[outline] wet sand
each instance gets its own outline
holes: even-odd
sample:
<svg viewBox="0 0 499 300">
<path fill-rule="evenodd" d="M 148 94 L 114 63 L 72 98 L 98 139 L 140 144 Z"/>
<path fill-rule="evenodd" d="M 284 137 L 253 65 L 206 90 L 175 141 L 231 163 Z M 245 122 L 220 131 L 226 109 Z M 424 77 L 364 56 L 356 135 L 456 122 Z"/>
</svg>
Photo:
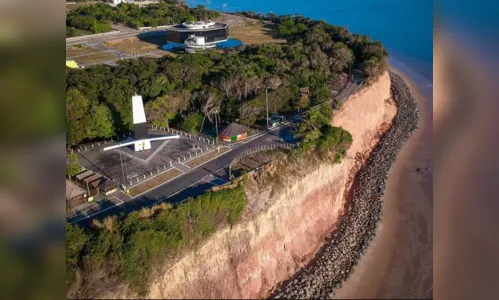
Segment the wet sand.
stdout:
<svg viewBox="0 0 499 300">
<path fill-rule="evenodd" d="M 415 96 L 420 110 L 420 120 L 419 127 L 412 136 L 399 154 L 395 163 L 390 171 L 383 204 L 381 220 L 377 230 L 377 236 L 348 279 L 336 292 L 335 298 L 423 298 L 432 296 L 433 266 L 433 170 L 431 149 L 432 135 L 431 100 L 421 94 L 414 83 L 409 80 L 407 76 L 392 68 L 393 71 L 405 79 Z"/>
</svg>

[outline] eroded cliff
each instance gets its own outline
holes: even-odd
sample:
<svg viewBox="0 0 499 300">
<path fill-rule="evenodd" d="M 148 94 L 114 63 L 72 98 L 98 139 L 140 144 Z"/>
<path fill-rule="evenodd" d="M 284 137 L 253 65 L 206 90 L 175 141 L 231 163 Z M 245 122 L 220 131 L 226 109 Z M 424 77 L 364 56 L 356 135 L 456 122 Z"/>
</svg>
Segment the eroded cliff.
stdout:
<svg viewBox="0 0 499 300">
<path fill-rule="evenodd" d="M 349 189 L 353 176 L 386 129 L 395 115 L 396 109 L 390 94 L 390 78 L 386 72 L 372 85 L 363 89 L 349 99 L 340 110 L 334 113 L 332 124 L 348 130 L 353 135 L 353 143 L 341 163 L 333 165 L 324 163 L 307 168 L 307 172 L 297 172 L 288 176 L 277 193 L 268 186 L 258 186 L 257 182 L 249 183 L 245 190 L 249 199 L 248 207 L 252 208 L 240 222 L 231 228 L 226 228 L 217 232 L 196 249 L 186 253 L 177 261 L 170 265 L 158 268 L 150 284 L 148 298 L 252 298 L 268 296 L 272 288 L 292 275 L 312 257 L 324 239 L 333 229 L 341 215 L 344 204 L 345 191 Z M 127 289 L 109 291 L 105 297 L 122 297 Z"/>
</svg>

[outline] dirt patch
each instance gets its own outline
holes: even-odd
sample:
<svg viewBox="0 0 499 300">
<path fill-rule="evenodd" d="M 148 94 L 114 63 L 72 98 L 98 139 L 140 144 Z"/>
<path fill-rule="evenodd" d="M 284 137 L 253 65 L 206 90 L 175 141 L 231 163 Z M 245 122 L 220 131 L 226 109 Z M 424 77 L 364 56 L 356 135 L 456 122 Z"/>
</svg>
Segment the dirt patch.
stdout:
<svg viewBox="0 0 499 300">
<path fill-rule="evenodd" d="M 214 151 L 209 152 L 186 163 L 186 165 L 193 169 L 205 163 L 210 160 L 223 154 L 231 150 L 229 148 L 221 147 L 219 151 L 214 150 Z"/>
<path fill-rule="evenodd" d="M 124 53 L 129 54 L 143 54 L 148 53 L 155 52 L 159 50 L 162 51 L 158 45 L 150 42 L 144 38 L 141 40 L 135 37 L 130 37 L 132 38 L 127 38 L 114 40 L 103 43 L 103 45 L 111 49 L 117 50 Z M 155 39 L 161 38 L 166 39 L 164 37 L 158 36 L 160 37 Z M 152 36 L 150 39 L 154 39 Z"/>
<path fill-rule="evenodd" d="M 179 175 L 183 173 L 182 172 L 176 169 L 172 169 L 164 173 L 146 181 L 145 182 L 134 187 L 129 190 L 128 194 L 132 196 L 134 196 L 138 195 L 155 187 L 169 180 L 170 180 Z"/>
<path fill-rule="evenodd" d="M 94 63 L 102 63 L 111 60 L 115 60 L 119 57 L 114 54 L 106 52 L 100 52 L 102 53 L 97 53 L 78 57 L 74 59 L 76 62 L 81 63 L 87 64 Z"/>
<path fill-rule="evenodd" d="M 94 54 L 99 52 L 100 51 L 91 46 L 83 45 L 79 45 L 77 46 L 73 46 L 66 48 L 66 57 L 69 58 L 86 55 Z"/>
</svg>

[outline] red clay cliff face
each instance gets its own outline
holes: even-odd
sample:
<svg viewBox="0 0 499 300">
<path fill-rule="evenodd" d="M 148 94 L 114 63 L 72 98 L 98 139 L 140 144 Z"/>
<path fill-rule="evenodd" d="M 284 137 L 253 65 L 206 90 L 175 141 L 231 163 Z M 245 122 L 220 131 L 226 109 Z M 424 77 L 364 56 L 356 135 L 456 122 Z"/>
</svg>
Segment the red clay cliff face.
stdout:
<svg viewBox="0 0 499 300">
<path fill-rule="evenodd" d="M 290 177 L 281 192 L 269 197 L 270 191 L 261 189 L 256 192 L 248 192 L 249 202 L 265 201 L 261 209 L 255 216 L 245 219 L 233 227 L 220 230 L 198 248 L 186 254 L 172 266 L 167 266 L 154 278 L 150 285 L 149 298 L 255 298 L 266 297 L 274 286 L 287 279 L 312 257 L 324 239 L 334 228 L 342 212 L 345 191 L 349 188 L 350 180 L 359 164 L 358 157 L 365 157 L 377 141 L 377 136 L 382 127 L 386 127 L 396 113 L 396 108 L 386 100 L 390 99 L 390 82 L 388 74 L 384 74 L 378 81 L 350 98 L 340 111 L 334 113 L 333 126 L 341 126 L 352 133 L 354 141 L 344 160 L 339 164 L 334 165 L 326 164 L 319 165 L 306 175 L 299 178 Z M 104 297 L 122 297 L 116 293 L 110 293 Z"/>
</svg>

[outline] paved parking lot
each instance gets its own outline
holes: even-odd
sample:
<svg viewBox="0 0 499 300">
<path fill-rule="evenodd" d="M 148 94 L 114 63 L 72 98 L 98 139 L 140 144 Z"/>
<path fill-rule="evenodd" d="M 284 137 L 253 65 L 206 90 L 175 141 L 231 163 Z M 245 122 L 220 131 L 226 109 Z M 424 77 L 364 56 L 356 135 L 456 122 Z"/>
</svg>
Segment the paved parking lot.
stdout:
<svg viewBox="0 0 499 300">
<path fill-rule="evenodd" d="M 133 180 L 137 177 L 139 178 L 145 174 L 149 176 L 149 172 L 157 173 L 157 169 L 164 170 L 165 166 L 168 168 L 171 162 L 177 161 L 179 157 L 190 157 L 200 153 L 199 147 L 203 147 L 205 152 L 207 147 L 213 146 L 197 140 L 181 137 L 179 139 L 175 139 L 163 141 L 152 142 L 152 149 L 145 154 L 141 152 L 135 153 L 132 148 L 116 149 L 105 151 L 102 149 L 113 144 L 107 144 L 81 151 L 78 155 L 79 163 L 84 167 L 118 182 L 123 184 L 123 176 L 126 182 Z"/>
</svg>

